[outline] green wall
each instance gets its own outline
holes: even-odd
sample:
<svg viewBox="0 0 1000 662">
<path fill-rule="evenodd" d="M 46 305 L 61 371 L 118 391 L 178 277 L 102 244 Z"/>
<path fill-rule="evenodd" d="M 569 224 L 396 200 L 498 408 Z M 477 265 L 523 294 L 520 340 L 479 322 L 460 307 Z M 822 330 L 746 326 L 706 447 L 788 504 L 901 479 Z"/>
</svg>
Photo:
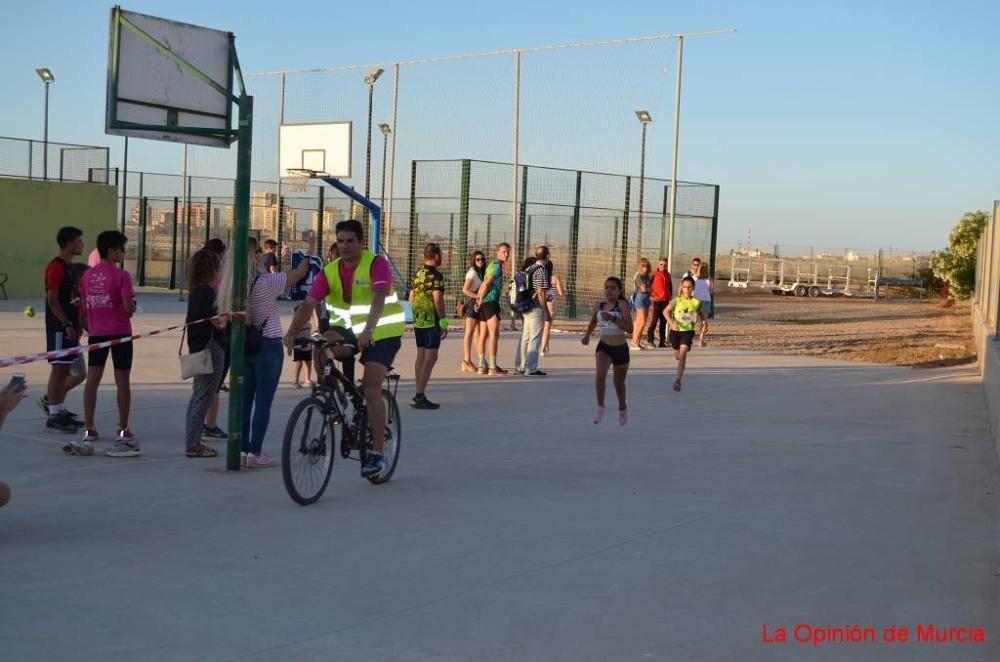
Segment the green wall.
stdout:
<svg viewBox="0 0 1000 662">
<path fill-rule="evenodd" d="M 95 247 L 96 236 L 103 230 L 116 229 L 117 193 L 115 187 L 101 184 L 55 182 L 51 181 L 8 179 L 0 178 L 0 226 L 2 233 L 0 244 L 0 273 L 8 273 L 6 288 L 9 298 L 40 298 L 44 296 L 44 270 L 46 265 L 59 251 L 55 238 L 59 228 L 68 225 L 76 226 L 84 232 L 85 249 L 78 261 L 86 261 L 87 254 Z"/>
</svg>

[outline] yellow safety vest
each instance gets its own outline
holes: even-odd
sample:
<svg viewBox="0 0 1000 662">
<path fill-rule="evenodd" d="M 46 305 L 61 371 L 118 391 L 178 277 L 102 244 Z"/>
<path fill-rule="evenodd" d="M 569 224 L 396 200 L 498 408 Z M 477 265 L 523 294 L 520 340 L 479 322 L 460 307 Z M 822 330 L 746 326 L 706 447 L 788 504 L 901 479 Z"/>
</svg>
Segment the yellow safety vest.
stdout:
<svg viewBox="0 0 1000 662">
<path fill-rule="evenodd" d="M 340 257 L 324 267 L 324 273 L 329 286 L 329 292 L 325 299 L 325 303 L 330 314 L 330 326 L 347 326 L 357 335 L 365 328 L 371 308 L 373 294 L 370 271 L 375 256 L 372 252 L 364 250 L 353 276 L 352 287 L 352 301 L 349 305 L 344 299 L 344 291 L 339 271 Z M 375 327 L 372 336 L 374 341 L 401 337 L 405 331 L 405 313 L 395 292 L 390 291 L 386 296 L 382 314 Z"/>
</svg>

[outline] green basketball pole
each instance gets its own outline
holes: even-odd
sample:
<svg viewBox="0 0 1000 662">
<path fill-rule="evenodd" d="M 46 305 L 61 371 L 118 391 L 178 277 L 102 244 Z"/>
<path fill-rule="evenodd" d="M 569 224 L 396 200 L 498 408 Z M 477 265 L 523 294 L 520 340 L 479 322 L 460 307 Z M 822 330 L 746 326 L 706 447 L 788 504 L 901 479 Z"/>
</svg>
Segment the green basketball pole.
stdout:
<svg viewBox="0 0 1000 662">
<path fill-rule="evenodd" d="M 235 186 L 235 227 L 231 250 L 233 262 L 232 307 L 234 313 L 246 311 L 246 297 L 248 261 L 248 243 L 250 204 L 253 107 L 253 98 L 244 91 L 239 98 L 237 174 Z M 245 324 L 242 319 L 232 319 L 231 325 L 230 351 L 231 355 L 228 421 L 229 428 L 226 461 L 226 468 L 230 471 L 239 471 L 242 429 Z"/>
</svg>

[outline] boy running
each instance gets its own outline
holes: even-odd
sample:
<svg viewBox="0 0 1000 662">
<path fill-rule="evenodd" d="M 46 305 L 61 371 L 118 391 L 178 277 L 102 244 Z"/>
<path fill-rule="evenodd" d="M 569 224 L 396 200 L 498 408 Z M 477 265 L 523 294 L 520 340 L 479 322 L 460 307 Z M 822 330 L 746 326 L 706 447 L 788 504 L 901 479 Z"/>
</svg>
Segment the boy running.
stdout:
<svg viewBox="0 0 1000 662">
<path fill-rule="evenodd" d="M 700 320 L 702 325 L 701 329 L 703 334 L 707 331 L 708 325 L 706 317 L 699 300 L 693 297 L 694 279 L 686 275 L 682 280 L 679 296 L 672 300 L 664 312 L 665 317 L 670 328 L 669 337 L 670 343 L 675 352 L 675 357 L 678 362 L 676 378 L 672 388 L 676 391 L 681 391 L 682 385 L 682 377 L 685 369 L 687 353 L 690 351 L 695 333 L 694 329 L 695 321 Z"/>
<path fill-rule="evenodd" d="M 115 264 L 124 261 L 126 236 L 118 231 L 104 231 L 97 236 L 97 245 L 101 260 L 99 265 L 90 269 L 83 278 L 81 284 L 82 313 L 81 320 L 83 328 L 87 330 L 89 343 L 94 344 L 131 336 L 132 330 L 130 319 L 136 309 L 135 295 L 130 275 Z M 117 389 L 118 421 L 117 442 L 113 448 L 104 451 L 108 457 L 136 457 L 142 454 L 129 427 L 130 401 L 130 375 L 133 359 L 133 342 L 126 342 L 109 348 L 93 350 L 88 354 L 88 375 L 84 393 L 85 430 L 82 443 L 91 445 L 99 437 L 94 420 L 98 388 L 101 382 L 109 352 L 112 358 Z"/>
<path fill-rule="evenodd" d="M 619 278 L 611 276 L 606 279 L 604 286 L 605 300 L 596 305 L 590 321 L 581 342 L 586 347 L 589 343 L 591 334 L 597 326 L 601 328 L 601 338 L 596 350 L 596 370 L 595 383 L 597 406 L 594 413 L 593 421 L 596 425 L 602 420 L 605 410 L 604 403 L 606 378 L 610 367 L 614 365 L 614 382 L 619 408 L 619 422 L 623 427 L 627 422 L 626 390 L 625 383 L 630 361 L 629 347 L 627 338 L 634 331 L 629 304 L 623 297 L 623 284 Z"/>
</svg>

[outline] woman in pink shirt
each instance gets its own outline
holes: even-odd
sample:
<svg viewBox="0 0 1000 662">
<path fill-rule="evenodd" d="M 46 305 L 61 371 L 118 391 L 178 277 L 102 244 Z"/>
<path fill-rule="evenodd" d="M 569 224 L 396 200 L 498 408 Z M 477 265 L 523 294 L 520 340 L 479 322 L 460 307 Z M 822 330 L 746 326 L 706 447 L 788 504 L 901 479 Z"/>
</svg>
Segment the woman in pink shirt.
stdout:
<svg viewBox="0 0 1000 662">
<path fill-rule="evenodd" d="M 97 236 L 97 246 L 101 260 L 98 265 L 88 270 L 81 282 L 81 325 L 88 333 L 90 345 L 132 336 L 132 329 L 130 319 L 136 308 L 135 294 L 129 274 L 116 265 L 124 260 L 126 236 L 118 231 L 105 231 Z M 108 348 L 88 352 L 88 372 L 84 395 L 84 408 L 85 426 L 83 443 L 92 445 L 99 437 L 94 420 L 98 387 L 101 382 L 109 352 L 113 361 L 119 414 L 115 447 L 105 450 L 106 455 L 113 457 L 135 457 L 141 454 L 137 441 L 129 428 L 130 402 L 130 375 L 133 359 L 133 343 L 127 342 Z"/>
</svg>

